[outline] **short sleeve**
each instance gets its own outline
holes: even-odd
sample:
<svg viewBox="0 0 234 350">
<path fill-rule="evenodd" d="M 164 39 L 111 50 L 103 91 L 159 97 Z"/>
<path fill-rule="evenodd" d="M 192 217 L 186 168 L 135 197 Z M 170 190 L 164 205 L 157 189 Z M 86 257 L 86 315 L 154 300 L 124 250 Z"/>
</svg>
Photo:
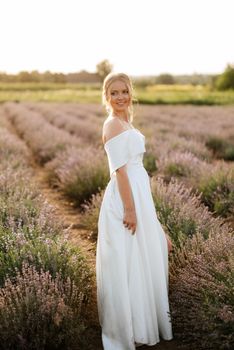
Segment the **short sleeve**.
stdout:
<svg viewBox="0 0 234 350">
<path fill-rule="evenodd" d="M 108 159 L 110 174 L 110 176 L 119 168 L 126 164 L 128 162 L 130 155 L 129 150 L 130 152 L 130 147 L 129 142 L 130 138 L 130 134 L 127 129 L 121 133 L 115 136 L 109 140 L 105 143 L 104 147 L 106 151 Z"/>
</svg>

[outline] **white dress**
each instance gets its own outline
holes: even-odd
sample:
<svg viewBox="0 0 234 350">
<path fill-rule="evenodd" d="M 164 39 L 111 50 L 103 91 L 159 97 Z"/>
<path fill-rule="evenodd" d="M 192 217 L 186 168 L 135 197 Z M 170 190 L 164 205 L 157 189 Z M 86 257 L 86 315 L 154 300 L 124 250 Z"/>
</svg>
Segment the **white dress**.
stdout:
<svg viewBox="0 0 234 350">
<path fill-rule="evenodd" d="M 157 216 L 153 200 L 148 173 L 143 165 L 143 156 L 145 151 L 145 137 L 138 129 L 132 128 L 124 131 L 106 142 L 104 146 L 108 159 L 110 174 L 110 180 L 107 185 L 101 205 L 98 222 L 98 235 L 96 257 L 97 302 L 99 319 L 102 330 L 102 342 L 105 350 L 135 350 L 135 342 L 150 345 L 154 345 L 160 341 L 159 336 L 168 341 L 173 338 L 168 299 L 168 250 L 165 235 Z M 137 219 L 137 225 L 135 235 L 123 225 L 124 208 L 122 200 L 120 195 L 115 171 L 125 164 L 133 195 Z"/>
</svg>

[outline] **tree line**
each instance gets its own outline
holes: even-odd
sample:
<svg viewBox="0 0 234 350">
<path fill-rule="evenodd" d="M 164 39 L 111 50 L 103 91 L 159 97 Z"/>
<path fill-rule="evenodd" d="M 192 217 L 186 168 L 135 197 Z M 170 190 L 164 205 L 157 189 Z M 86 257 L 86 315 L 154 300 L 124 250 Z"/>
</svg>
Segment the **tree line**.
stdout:
<svg viewBox="0 0 234 350">
<path fill-rule="evenodd" d="M 54 73 L 47 71 L 41 73 L 36 70 L 30 71 L 22 71 L 16 74 L 9 74 L 5 72 L 0 72 L 0 82 L 7 83 L 13 82 L 24 83 L 67 83 L 101 83 L 107 74 L 113 71 L 113 66 L 107 59 L 100 62 L 96 66 L 96 72 L 92 73 L 85 70 L 79 72 L 69 73 Z M 160 84 L 170 85 L 177 84 L 207 85 L 212 88 L 220 90 L 234 89 L 234 64 L 228 64 L 223 73 L 214 75 L 208 74 L 199 74 L 195 73 L 190 75 L 173 75 L 169 73 L 163 73 L 159 75 L 151 76 L 132 77 L 136 85 L 143 87 L 149 85 Z"/>
<path fill-rule="evenodd" d="M 67 74 L 63 73 L 55 73 L 47 71 L 41 73 L 37 70 L 29 71 L 22 71 L 16 74 L 9 74 L 5 72 L 0 72 L 0 82 L 4 82 L 6 83 L 10 82 L 29 83 L 101 83 L 107 74 L 113 70 L 113 65 L 107 60 L 103 60 L 96 65 L 96 72 L 92 73 L 85 70 L 81 70 L 80 72 L 68 73 Z"/>
</svg>

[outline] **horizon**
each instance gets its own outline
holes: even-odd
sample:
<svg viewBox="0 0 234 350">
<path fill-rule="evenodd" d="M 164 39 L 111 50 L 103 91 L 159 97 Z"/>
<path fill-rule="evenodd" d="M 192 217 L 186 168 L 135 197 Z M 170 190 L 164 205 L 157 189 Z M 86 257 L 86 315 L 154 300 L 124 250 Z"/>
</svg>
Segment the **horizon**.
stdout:
<svg viewBox="0 0 234 350">
<path fill-rule="evenodd" d="M 148 78 L 152 77 L 157 76 L 164 74 L 168 74 L 171 75 L 175 77 L 180 76 L 189 76 L 196 75 L 209 76 L 222 74 L 222 72 L 210 73 L 206 73 L 194 72 L 186 74 L 186 73 L 177 74 L 173 74 L 170 72 L 160 72 L 162 73 L 154 74 L 128 74 L 132 77 L 137 77 L 135 78 L 142 77 Z M 94 74 L 97 72 L 92 72 L 84 69 L 79 71 L 64 72 L 60 71 L 53 71 L 49 70 L 45 71 L 40 71 L 36 69 L 32 69 L 34 70 L 24 70 L 13 73 L 12 72 L 0 71 L 0 74 L 15 75 L 19 74 L 22 72 L 26 72 L 30 73 L 35 72 L 33 71 L 40 73 L 38 74 L 43 74 L 47 72 L 49 72 L 52 74 L 62 74 L 66 75 L 71 74 L 75 74 L 83 72 L 90 74 Z"/>
</svg>

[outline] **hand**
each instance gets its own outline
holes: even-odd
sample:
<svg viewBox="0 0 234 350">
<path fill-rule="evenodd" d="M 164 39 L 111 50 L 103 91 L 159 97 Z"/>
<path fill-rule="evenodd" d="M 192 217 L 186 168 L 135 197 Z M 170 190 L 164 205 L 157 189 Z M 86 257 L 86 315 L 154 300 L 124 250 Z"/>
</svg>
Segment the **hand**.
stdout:
<svg viewBox="0 0 234 350">
<path fill-rule="evenodd" d="M 168 235 L 166 234 L 165 234 L 167 242 L 168 250 L 168 251 L 170 254 L 173 250 L 173 245 Z"/>
<path fill-rule="evenodd" d="M 135 234 L 137 221 L 135 209 L 133 208 L 128 208 L 130 209 L 125 209 L 124 213 L 124 217 L 123 222 L 124 226 L 130 230 L 132 230 L 132 234 Z"/>
</svg>

